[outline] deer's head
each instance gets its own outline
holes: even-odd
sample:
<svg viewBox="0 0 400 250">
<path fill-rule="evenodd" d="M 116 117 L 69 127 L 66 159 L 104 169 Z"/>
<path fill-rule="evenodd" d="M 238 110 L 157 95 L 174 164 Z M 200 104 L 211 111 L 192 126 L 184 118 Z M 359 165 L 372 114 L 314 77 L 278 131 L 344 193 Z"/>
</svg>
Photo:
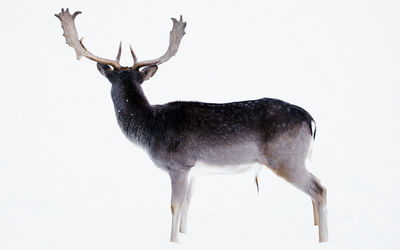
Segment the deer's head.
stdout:
<svg viewBox="0 0 400 250">
<path fill-rule="evenodd" d="M 140 69 L 134 69 L 130 67 L 124 67 L 117 69 L 113 68 L 106 64 L 101 63 L 97 63 L 97 68 L 101 74 L 107 78 L 112 84 L 120 84 L 131 83 L 142 84 L 146 80 L 147 80 L 154 75 L 158 68 L 157 64 L 144 67 Z"/>
</svg>

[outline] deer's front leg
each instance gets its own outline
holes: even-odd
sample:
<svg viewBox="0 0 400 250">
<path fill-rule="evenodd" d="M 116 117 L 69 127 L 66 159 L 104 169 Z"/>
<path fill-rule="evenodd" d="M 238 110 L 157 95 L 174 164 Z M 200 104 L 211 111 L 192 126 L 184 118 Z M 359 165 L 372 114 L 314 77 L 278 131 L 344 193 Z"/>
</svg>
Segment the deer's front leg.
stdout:
<svg viewBox="0 0 400 250">
<path fill-rule="evenodd" d="M 188 189 L 184 200 L 181 215 L 180 227 L 179 231 L 182 233 L 187 233 L 187 227 L 188 211 L 191 199 L 193 192 L 193 188 L 195 180 L 194 178 L 191 178 L 188 185 Z"/>
<path fill-rule="evenodd" d="M 170 242 L 178 242 L 178 232 L 180 224 L 180 220 L 183 203 L 186 196 L 187 191 L 188 187 L 188 170 L 183 170 L 181 171 L 172 171 L 168 174 L 170 174 L 172 190 L 171 195 L 171 202 L 172 222 L 171 235 Z"/>
</svg>

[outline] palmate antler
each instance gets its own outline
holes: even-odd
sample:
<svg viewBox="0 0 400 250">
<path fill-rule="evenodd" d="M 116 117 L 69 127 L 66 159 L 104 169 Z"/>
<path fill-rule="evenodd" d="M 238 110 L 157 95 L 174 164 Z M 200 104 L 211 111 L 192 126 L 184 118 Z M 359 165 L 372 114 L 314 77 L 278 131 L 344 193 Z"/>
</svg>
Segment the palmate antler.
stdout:
<svg viewBox="0 0 400 250">
<path fill-rule="evenodd" d="M 117 69 L 123 67 L 119 63 L 121 52 L 121 42 L 119 49 L 116 60 L 111 60 L 103 58 L 96 56 L 90 52 L 85 47 L 82 42 L 83 38 L 78 40 L 78 35 L 74 21 L 77 15 L 82 13 L 80 11 L 76 11 L 72 16 L 69 12 L 68 7 L 65 12 L 63 8 L 59 14 L 54 15 L 59 18 L 61 22 L 63 30 L 64 30 L 64 34 L 63 34 L 66 39 L 66 43 L 70 46 L 75 49 L 78 61 L 83 55 L 89 59 L 102 63 L 110 65 Z"/>
<path fill-rule="evenodd" d="M 185 33 L 186 22 L 183 22 L 181 14 L 179 21 L 174 18 L 171 18 L 173 22 L 173 27 L 171 31 L 170 30 L 169 46 L 167 52 L 162 56 L 156 59 L 144 61 L 137 62 L 136 63 L 134 54 L 132 49 L 131 47 L 131 52 L 134 59 L 134 65 L 131 67 L 134 69 L 149 65 L 157 65 L 162 63 L 168 60 L 172 57 L 175 56 L 178 50 L 180 42 L 183 37 Z"/>
<path fill-rule="evenodd" d="M 115 60 L 112 60 L 99 57 L 93 54 L 83 45 L 82 40 L 78 38 L 78 35 L 74 21 L 77 15 L 82 13 L 80 11 L 76 11 L 75 13 L 71 15 L 68 8 L 66 10 L 62 9 L 60 13 L 54 15 L 60 19 L 64 32 L 64 36 L 68 45 L 75 49 L 76 54 L 78 60 L 83 56 L 94 61 L 109 65 L 117 69 L 123 68 L 120 64 L 121 48 L 121 42 L 120 44 L 117 56 Z M 144 66 L 151 65 L 158 65 L 168 60 L 177 53 L 181 39 L 185 33 L 186 22 L 183 22 L 181 15 L 179 21 L 172 17 L 173 23 L 173 27 L 170 33 L 170 43 L 167 52 L 162 56 L 156 59 L 138 62 L 135 54 L 133 51 L 132 47 L 130 47 L 131 54 L 134 61 L 134 65 L 129 68 L 136 69 Z"/>
</svg>

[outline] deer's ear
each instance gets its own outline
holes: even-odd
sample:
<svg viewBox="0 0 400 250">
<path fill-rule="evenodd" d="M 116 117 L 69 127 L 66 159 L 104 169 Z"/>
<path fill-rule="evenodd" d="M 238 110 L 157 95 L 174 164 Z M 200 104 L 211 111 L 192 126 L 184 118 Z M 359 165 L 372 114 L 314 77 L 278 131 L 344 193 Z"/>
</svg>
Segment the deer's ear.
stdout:
<svg viewBox="0 0 400 250">
<path fill-rule="evenodd" d="M 151 65 L 153 66 L 148 66 L 142 69 L 141 71 L 144 75 L 143 79 L 144 81 L 147 80 L 154 75 L 158 68 L 158 66 L 156 65 Z"/>
<path fill-rule="evenodd" d="M 107 78 L 109 78 L 113 72 L 113 71 L 109 65 L 101 63 L 97 63 L 97 68 L 100 73 Z"/>
</svg>

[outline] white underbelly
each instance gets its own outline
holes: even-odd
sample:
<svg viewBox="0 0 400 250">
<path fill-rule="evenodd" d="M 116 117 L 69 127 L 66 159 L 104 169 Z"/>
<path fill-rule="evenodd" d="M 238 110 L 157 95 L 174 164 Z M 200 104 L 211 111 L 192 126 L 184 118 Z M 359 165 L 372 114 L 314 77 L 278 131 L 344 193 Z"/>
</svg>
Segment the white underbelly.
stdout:
<svg viewBox="0 0 400 250">
<path fill-rule="evenodd" d="M 223 174 L 238 174 L 250 171 L 256 173 L 262 168 L 262 165 L 256 163 L 250 164 L 227 165 L 213 165 L 202 162 L 197 162 L 195 166 L 191 168 L 190 175 L 192 177 L 194 177 L 202 175 Z"/>
</svg>

